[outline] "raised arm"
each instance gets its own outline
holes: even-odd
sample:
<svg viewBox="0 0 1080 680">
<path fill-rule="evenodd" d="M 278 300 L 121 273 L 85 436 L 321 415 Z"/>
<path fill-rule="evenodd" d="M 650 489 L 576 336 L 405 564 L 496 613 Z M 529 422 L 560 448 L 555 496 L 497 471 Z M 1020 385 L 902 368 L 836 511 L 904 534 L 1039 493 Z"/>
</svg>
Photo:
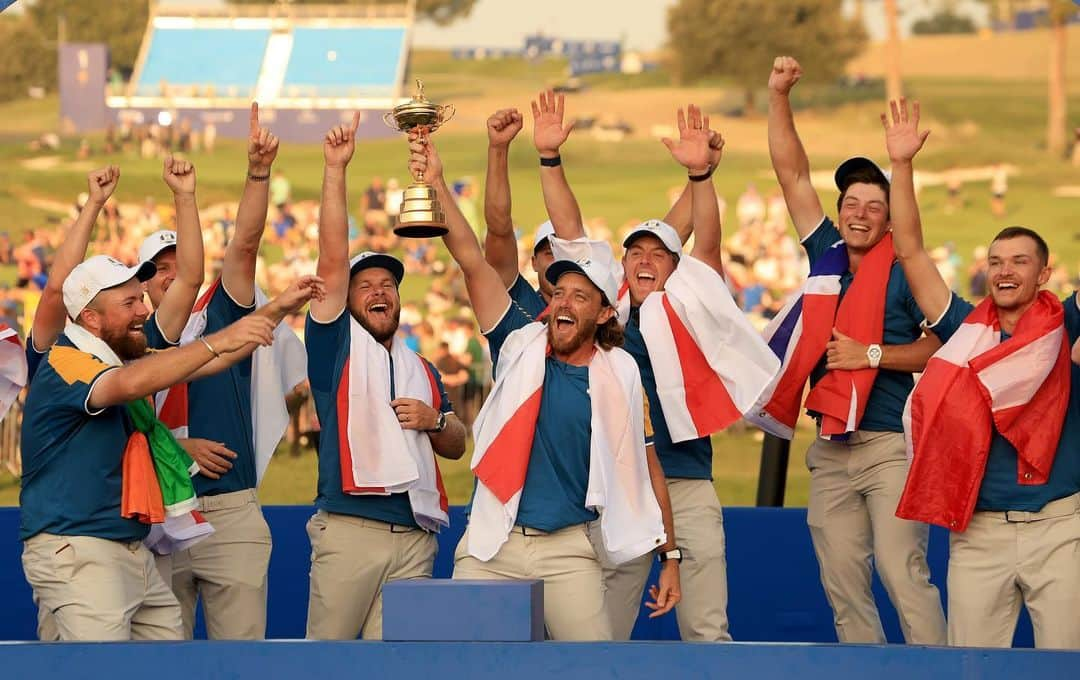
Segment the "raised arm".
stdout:
<svg viewBox="0 0 1080 680">
<path fill-rule="evenodd" d="M 685 245 L 694 231 L 692 208 L 692 182 L 688 180 L 676 201 L 665 216 L 663 221 L 673 227 L 679 235 L 681 242 Z M 709 130 L 709 144 L 711 153 L 709 161 L 710 175 L 716 168 L 721 160 L 724 141 L 721 135 L 717 131 Z"/>
<path fill-rule="evenodd" d="M 47 351 L 62 332 L 68 315 L 63 302 L 62 288 L 63 282 L 74 268 L 84 260 L 94 225 L 102 208 L 115 189 L 120 178 L 120 169 L 116 166 L 110 166 L 88 173 L 88 198 L 57 250 L 33 320 L 31 336 L 34 347 L 40 354 Z"/>
<path fill-rule="evenodd" d="M 488 160 L 484 199 L 484 214 L 486 225 L 484 252 L 486 260 L 499 274 L 504 284 L 508 289 L 519 276 L 518 250 L 511 210 L 511 193 L 508 168 L 509 145 L 522 128 L 523 118 L 520 112 L 515 109 L 501 109 L 487 119 L 488 147 Z"/>
<path fill-rule="evenodd" d="M 254 304 L 254 285 L 257 256 L 266 222 L 271 168 L 278 151 L 279 141 L 268 129 L 259 126 L 258 102 L 253 102 L 249 111 L 248 168 L 243 192 L 236 216 L 235 234 L 226 247 L 222 273 L 222 282 L 226 290 L 238 304 L 248 306 Z"/>
<path fill-rule="evenodd" d="M 439 200 L 443 207 L 449 231 L 442 237 L 445 245 L 463 273 L 472 308 L 482 331 L 488 331 L 496 325 L 508 309 L 510 298 L 499 274 L 485 259 L 476 236 L 459 210 L 445 181 L 441 160 L 428 135 L 421 139 L 414 133 L 410 135 L 410 173 L 422 172 L 425 181 L 434 186 Z"/>
<path fill-rule="evenodd" d="M 316 273 L 325 283 L 326 293 L 323 299 L 313 301 L 311 305 L 311 316 L 318 321 L 328 322 L 337 318 L 346 305 L 349 285 L 349 255 L 347 213 L 346 170 L 355 150 L 355 134 L 359 124 L 360 114 L 358 110 L 353 116 L 351 125 L 338 125 L 329 131 L 324 140 L 324 170 L 319 217 L 319 253 Z"/>
<path fill-rule="evenodd" d="M 800 239 L 806 238 L 818 226 L 824 214 L 819 198 L 811 183 L 808 157 L 796 130 L 789 98 L 790 91 L 802 75 L 801 67 L 793 57 L 781 56 L 775 59 L 768 83 L 769 95 L 768 118 L 768 142 L 771 161 L 795 227 Z"/>
<path fill-rule="evenodd" d="M 674 159 L 687 170 L 689 177 L 706 177 L 690 183 L 692 221 L 694 225 L 695 241 L 692 255 L 715 269 L 718 273 L 723 274 L 720 253 L 721 230 L 719 209 L 714 186 L 709 176 L 711 159 L 709 121 L 697 106 L 691 104 L 685 113 L 680 108 L 677 117 L 678 128 L 680 136 L 678 142 L 667 138 L 661 139 Z M 723 142 L 721 137 L 721 150 Z"/>
<path fill-rule="evenodd" d="M 204 341 L 197 341 L 168 351 L 155 353 L 105 373 L 96 382 L 88 399 L 88 409 L 97 410 L 143 398 L 184 381 L 204 365 L 226 353 L 235 352 L 249 343 L 260 345 L 271 345 L 274 325 L 268 318 L 249 315 L 219 331 L 204 337 Z"/>
<path fill-rule="evenodd" d="M 929 254 L 924 247 L 920 216 L 914 187 L 913 172 L 913 159 L 922 147 L 929 133 L 928 129 L 920 133 L 919 129 L 920 105 L 916 101 L 910 117 L 906 100 L 890 102 L 891 119 L 883 112 L 881 119 L 886 132 L 886 144 L 892 167 L 890 194 L 890 210 L 894 249 L 916 301 L 928 321 L 932 323 L 941 317 L 951 302 L 952 294 Z"/>
<path fill-rule="evenodd" d="M 201 227 L 195 193 L 196 185 L 195 169 L 190 162 L 174 158 L 170 155 L 164 160 L 163 179 L 173 192 L 176 214 L 177 235 L 176 254 L 176 277 L 165 292 L 159 307 L 155 312 L 158 326 L 165 338 L 172 341 L 178 341 L 188 320 L 204 279 L 204 263 Z"/>
<path fill-rule="evenodd" d="M 546 210 L 558 237 L 567 240 L 573 240 L 585 236 L 582 217 L 579 205 L 569 185 L 561 161 L 553 166 L 540 165 L 541 184 Z M 573 127 L 573 121 L 564 124 L 565 95 L 556 95 L 552 89 L 539 94 L 538 100 L 531 103 L 534 125 L 534 143 L 541 159 L 560 159 L 559 151 Z"/>
</svg>

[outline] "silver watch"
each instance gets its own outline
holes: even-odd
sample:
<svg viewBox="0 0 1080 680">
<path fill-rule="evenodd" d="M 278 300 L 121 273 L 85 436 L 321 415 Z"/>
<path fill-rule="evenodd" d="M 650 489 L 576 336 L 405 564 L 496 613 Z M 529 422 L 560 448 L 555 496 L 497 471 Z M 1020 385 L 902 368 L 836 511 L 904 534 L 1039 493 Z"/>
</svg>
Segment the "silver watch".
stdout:
<svg viewBox="0 0 1080 680">
<path fill-rule="evenodd" d="M 882 347 L 878 344 L 870 344 L 867 349 L 866 355 L 869 362 L 869 367 L 873 369 L 878 368 L 882 357 Z"/>
</svg>

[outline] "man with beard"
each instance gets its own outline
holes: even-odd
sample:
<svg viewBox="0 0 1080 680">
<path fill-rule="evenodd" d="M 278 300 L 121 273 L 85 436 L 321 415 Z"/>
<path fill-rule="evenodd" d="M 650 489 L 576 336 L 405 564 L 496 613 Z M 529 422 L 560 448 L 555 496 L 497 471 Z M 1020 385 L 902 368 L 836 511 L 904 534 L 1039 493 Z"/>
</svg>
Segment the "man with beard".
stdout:
<svg viewBox="0 0 1080 680">
<path fill-rule="evenodd" d="M 893 173 L 891 192 L 895 251 L 931 329 L 946 343 L 930 361 L 911 397 L 906 424 L 914 458 L 897 515 L 941 525 L 951 529 L 948 574 L 948 641 L 952 646 L 1011 647 L 1021 604 L 1030 612 L 1037 648 L 1080 648 L 1080 413 L 1080 370 L 1069 362 L 1069 346 L 1073 344 L 1073 363 L 1080 357 L 1080 309 L 1075 292 L 1062 302 L 1041 288 L 1051 275 L 1047 243 L 1034 231 L 1017 225 L 1000 231 L 988 247 L 990 296 L 976 307 L 951 292 L 924 246 L 913 178 L 913 161 L 930 131 L 919 131 L 919 102 L 910 116 L 906 101 L 891 102 L 891 121 L 882 115 Z"/>
<path fill-rule="evenodd" d="M 805 406 L 818 423 L 819 435 L 806 453 L 811 476 L 808 521 L 825 591 L 833 611 L 836 631 L 840 642 L 886 643 L 871 587 L 872 565 L 877 570 L 898 613 L 905 641 L 915 644 L 944 644 L 945 621 L 937 588 L 930 583 L 926 556 L 928 526 L 897 518 L 894 512 L 908 471 L 901 415 L 914 384 L 912 373 L 921 371 L 939 343 L 935 337 L 921 338 L 923 318 L 901 267 L 894 261 L 890 239 L 890 182 L 870 159 L 856 157 L 843 162 L 836 171 L 838 222 L 826 217 L 810 176 L 809 161 L 795 128 L 788 94 L 803 72 L 792 57 L 777 57 L 770 75 L 768 132 L 771 160 L 793 222 L 810 260 L 810 276 L 803 296 L 791 301 L 766 332 L 772 344 L 778 344 L 801 313 L 801 335 L 779 354 L 784 361 L 773 396 L 751 417 L 752 421 L 773 433 L 791 439 L 807 377 L 812 385 Z"/>
<path fill-rule="evenodd" d="M 320 212 L 318 274 L 327 282 L 327 297 L 312 304 L 305 332 L 310 384 L 323 434 L 319 443 L 318 510 L 306 526 L 312 546 L 307 634 L 309 639 L 381 639 L 382 630 L 382 586 L 392 580 L 431 577 L 437 544 L 434 532 L 448 524 L 447 504 L 434 454 L 456 460 L 464 454 L 466 429 L 453 413 L 437 370 L 396 336 L 401 308 L 399 288 L 404 272 L 403 263 L 389 255 L 367 252 L 348 260 L 346 169 L 354 151 L 359 112 L 349 126 L 333 127 L 324 140 L 325 163 Z"/>
<path fill-rule="evenodd" d="M 682 640 L 728 641 L 726 554 L 722 509 L 712 483 L 712 450 L 710 435 L 738 420 L 773 376 L 777 362 L 736 307 L 722 278 L 720 214 L 711 176 L 720 160 L 724 140 L 709 129 L 708 118 L 694 105 L 677 113 L 679 140 L 663 140 L 671 155 L 687 171 L 689 187 L 672 213 L 684 224 L 693 226 L 695 238 L 693 250 L 684 256 L 679 232 L 665 221 L 649 220 L 632 229 L 623 242 L 624 294 L 618 305 L 626 317 L 626 348 L 637 364 L 648 400 L 656 451 L 666 477 L 680 550 L 685 598 L 676 610 Z M 563 171 L 559 150 L 572 129 L 563 123 L 565 99 L 548 90 L 533 104 L 534 142 L 540 158 L 544 200 L 559 238 L 574 239 L 584 236 L 580 208 Z M 652 564 L 645 558 L 605 569 L 605 600 L 617 639 L 629 639 L 640 607 L 641 593 Z M 670 309 L 696 303 L 703 317 L 727 320 L 723 328 L 696 327 L 687 337 L 710 338 L 686 353 L 671 351 L 662 343 L 677 333 L 669 314 L 661 313 L 659 319 L 649 311 L 661 302 Z M 722 347 L 727 359 L 697 363 L 687 360 L 692 353 L 704 359 L 710 347 Z M 702 398 L 703 386 L 718 378 L 723 384 L 716 398 Z M 693 413 L 692 398 L 676 399 L 671 396 L 697 392 L 695 399 L 706 407 Z M 669 287 L 683 290 L 682 300 L 672 307 Z M 693 415 L 691 427 L 679 425 Z M 677 286 L 668 285 L 678 271 Z M 684 381 L 672 390 L 672 380 Z"/>
<path fill-rule="evenodd" d="M 142 542 L 150 527 L 128 513 L 129 484 L 135 484 L 127 465 L 137 431 L 130 416 L 134 402 L 201 373 L 221 370 L 272 339 L 273 321 L 264 315 L 254 316 L 212 333 L 187 346 L 141 358 L 147 351 L 143 328 L 149 314 L 142 301 L 142 282 L 154 276 L 153 263 L 130 268 L 111 258 L 99 255 L 75 267 L 63 284 L 64 303 L 71 321 L 43 359 L 27 398 L 22 431 L 23 472 L 20 499 L 24 570 L 40 607 L 52 612 L 61 640 L 181 639 L 183 633 L 178 603 Z"/>
<path fill-rule="evenodd" d="M 649 603 L 659 617 L 680 600 L 679 571 L 667 492 L 659 462 L 645 440 L 645 409 L 640 381 L 632 359 L 619 348 L 623 335 L 612 304 L 618 291 L 617 268 L 608 245 L 597 242 L 574 243 L 575 260 L 555 261 L 544 272 L 552 291 L 548 324 L 537 323 L 511 300 L 497 271 L 485 260 L 474 233 L 453 203 L 435 147 L 412 136 L 410 169 L 435 187 L 445 207 L 449 232 L 443 240 L 463 272 L 473 310 L 489 343 L 497 381 L 473 428 L 477 446 L 471 464 L 478 481 L 471 508 L 469 527 L 455 554 L 455 579 L 539 578 L 544 581 L 545 626 L 554 640 L 610 640 L 613 634 L 604 605 L 602 565 L 594 542 L 621 563 L 655 551 L 666 561 Z"/>
</svg>

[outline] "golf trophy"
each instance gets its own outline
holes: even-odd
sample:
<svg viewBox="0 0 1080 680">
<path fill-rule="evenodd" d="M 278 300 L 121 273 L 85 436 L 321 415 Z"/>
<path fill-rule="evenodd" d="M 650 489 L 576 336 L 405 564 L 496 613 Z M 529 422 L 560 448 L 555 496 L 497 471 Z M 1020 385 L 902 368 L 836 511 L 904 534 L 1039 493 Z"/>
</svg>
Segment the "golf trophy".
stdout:
<svg viewBox="0 0 1080 680">
<path fill-rule="evenodd" d="M 422 174 L 418 173 L 414 178 L 414 182 L 405 189 L 397 223 L 393 231 L 399 236 L 411 238 L 428 238 L 442 236 L 448 232 L 445 221 L 445 217 L 437 198 L 435 189 L 424 181 Z M 389 128 L 408 134 L 419 127 L 423 139 L 453 117 L 455 110 L 453 106 L 434 104 L 425 97 L 422 83 L 418 78 L 416 93 L 410 101 L 397 106 L 391 111 L 384 114 L 383 121 Z"/>
</svg>

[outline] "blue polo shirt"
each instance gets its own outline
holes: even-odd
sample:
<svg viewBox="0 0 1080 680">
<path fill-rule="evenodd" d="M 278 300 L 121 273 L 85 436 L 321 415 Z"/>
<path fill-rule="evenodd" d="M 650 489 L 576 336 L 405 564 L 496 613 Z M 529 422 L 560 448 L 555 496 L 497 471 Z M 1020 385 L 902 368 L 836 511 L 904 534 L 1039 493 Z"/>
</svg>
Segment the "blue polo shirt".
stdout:
<svg viewBox="0 0 1080 680">
<path fill-rule="evenodd" d="M 631 307 L 630 316 L 624 330 L 624 348 L 634 359 L 638 365 L 649 408 L 656 453 L 666 476 L 670 478 L 701 479 L 712 480 L 712 449 L 710 437 L 704 437 L 677 443 L 672 441 L 658 394 L 654 372 L 640 327 L 640 307 Z"/>
<path fill-rule="evenodd" d="M 541 402 L 536 429 L 516 520 L 517 524 L 545 531 L 554 531 L 570 526 L 589 522 L 599 518 L 597 513 L 584 507 L 588 483 L 591 435 L 591 404 L 587 366 L 573 366 L 548 356 L 546 360 Z M 510 334 L 533 321 L 519 308 L 512 303 L 499 323 L 486 334 L 494 365 L 498 360 L 499 351 Z"/>
<path fill-rule="evenodd" d="M 903 432 L 902 415 L 906 401 L 914 385 L 912 373 L 880 369 L 873 385 L 859 429 L 869 431 Z M 907 345 L 922 337 L 921 324 L 924 318 L 913 296 L 900 264 L 893 262 L 887 285 L 882 345 Z M 832 221 L 826 216 L 819 227 L 802 242 L 808 255 L 810 266 L 842 237 Z M 812 372 L 810 380 L 812 386 L 826 374 L 826 360 L 824 355 Z M 855 276 L 849 271 L 841 275 L 841 300 L 846 293 Z M 819 415 L 810 411 L 811 416 Z"/>
<path fill-rule="evenodd" d="M 179 346 L 179 340 L 174 342 L 166 339 L 158 324 L 156 311 L 150 315 L 150 316 L 144 324 L 144 333 L 146 337 L 148 349 L 163 350 Z"/>
<path fill-rule="evenodd" d="M 407 493 L 359 496 L 346 494 L 342 490 L 338 436 L 339 426 L 336 397 L 350 349 L 350 314 L 346 308 L 335 320 L 328 323 L 319 323 L 308 314 L 304 337 L 308 360 L 308 377 L 322 433 L 319 439 L 318 458 L 318 476 L 316 506 L 327 512 L 356 516 L 398 525 L 417 526 Z M 424 359 L 435 377 L 440 394 L 442 413 L 451 413 L 453 408 L 442 382 L 440 373 L 431 363 Z M 391 396 L 396 393 L 391 369 Z"/>
<path fill-rule="evenodd" d="M 39 352 L 35 347 L 32 331 L 27 336 L 25 351 L 28 369 L 27 377 L 27 385 L 31 384 L 41 363 L 48 352 L 48 348 L 43 352 Z"/>
<path fill-rule="evenodd" d="M 21 447 L 23 466 L 20 496 L 20 540 L 26 540 L 41 532 L 63 535 L 76 535 L 123 541 L 140 540 L 147 535 L 149 526 L 138 521 L 121 517 L 122 481 L 122 459 L 128 437 L 134 429 L 123 405 L 90 412 L 87 403 L 95 381 L 113 367 L 78 349 L 62 334 L 54 346 L 44 355 L 26 400 L 22 426 Z"/>
<path fill-rule="evenodd" d="M 205 439 L 222 443 L 238 456 L 232 460 L 232 468 L 215 480 L 197 473 L 192 479 L 198 495 L 214 495 L 255 488 L 257 484 L 252 419 L 251 391 L 252 361 L 250 356 L 221 372 L 192 382 L 188 386 L 189 408 L 189 437 Z M 206 307 L 207 321 L 204 333 L 210 334 L 230 325 L 255 309 L 254 303 L 246 308 L 236 302 L 219 282 Z M 161 338 L 162 346 L 156 349 L 163 349 L 171 346 Z"/>
<path fill-rule="evenodd" d="M 539 291 L 531 287 L 524 277 L 519 274 L 514 283 L 508 290 L 512 303 L 518 307 L 530 321 L 536 320 L 548 306 Z"/>
<path fill-rule="evenodd" d="M 1037 512 L 1050 502 L 1080 492 L 1080 367 L 1071 362 L 1070 398 L 1053 465 L 1047 483 L 1040 485 L 1020 485 L 1017 480 L 1018 453 L 1012 445 L 994 429 L 986 466 L 976 502 L 976 511 L 1001 511 L 1012 510 Z M 944 343 L 949 340 L 974 308 L 972 304 L 954 294 L 949 307 L 942 318 L 931 327 Z M 1065 311 L 1064 322 L 1071 346 L 1080 336 L 1080 310 L 1075 293 L 1063 301 Z M 1002 342 L 1010 337 L 1003 332 Z"/>
</svg>

